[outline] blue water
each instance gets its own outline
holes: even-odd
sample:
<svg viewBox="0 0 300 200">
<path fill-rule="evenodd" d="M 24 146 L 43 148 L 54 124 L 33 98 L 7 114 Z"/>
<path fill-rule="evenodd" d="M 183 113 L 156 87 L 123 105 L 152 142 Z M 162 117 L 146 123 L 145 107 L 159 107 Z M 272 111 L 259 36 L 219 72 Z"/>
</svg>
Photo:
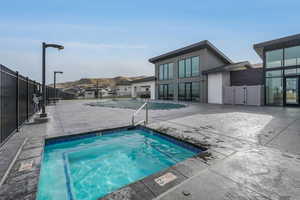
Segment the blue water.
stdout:
<svg viewBox="0 0 300 200">
<path fill-rule="evenodd" d="M 189 157 L 195 156 L 196 152 L 187 149 L 171 142 L 157 135 L 147 131 L 137 129 L 135 130 L 125 131 L 99 136 L 48 145 L 45 146 L 41 172 L 40 177 L 38 195 L 38 200 L 67 200 L 71 199 L 84 200 L 92 200 L 97 199 L 128 184 L 167 168 Z"/>
</svg>

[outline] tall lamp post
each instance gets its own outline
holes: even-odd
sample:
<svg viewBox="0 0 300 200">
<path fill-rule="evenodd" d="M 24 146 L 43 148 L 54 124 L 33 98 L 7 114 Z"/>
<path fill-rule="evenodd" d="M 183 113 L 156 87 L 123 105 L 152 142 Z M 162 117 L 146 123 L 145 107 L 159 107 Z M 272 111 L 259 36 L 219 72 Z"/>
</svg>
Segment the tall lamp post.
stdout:
<svg viewBox="0 0 300 200">
<path fill-rule="evenodd" d="M 56 103 L 57 94 L 56 87 L 56 74 L 63 74 L 63 72 L 61 71 L 54 71 L 54 102 Z"/>
<path fill-rule="evenodd" d="M 47 117 L 47 114 L 45 110 L 46 102 L 46 48 L 50 47 L 55 48 L 59 50 L 65 49 L 64 48 L 64 46 L 56 44 L 46 44 L 44 41 L 42 44 L 42 89 L 43 94 L 42 105 L 42 113 L 40 115 L 41 118 L 46 117 Z"/>
</svg>

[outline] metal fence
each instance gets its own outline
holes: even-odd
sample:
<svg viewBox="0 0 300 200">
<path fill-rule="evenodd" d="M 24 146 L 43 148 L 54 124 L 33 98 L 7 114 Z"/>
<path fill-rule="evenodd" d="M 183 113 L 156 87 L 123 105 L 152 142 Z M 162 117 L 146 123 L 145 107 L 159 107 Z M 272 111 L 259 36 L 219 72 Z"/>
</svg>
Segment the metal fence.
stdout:
<svg viewBox="0 0 300 200">
<path fill-rule="evenodd" d="M 0 144 L 4 142 L 11 134 L 18 130 L 21 125 L 26 121 L 38 110 L 34 108 L 33 99 L 33 94 L 41 94 L 41 84 L 29 79 L 28 77 L 25 77 L 14 71 L 0 64 L 0 128 Z M 56 97 L 64 99 L 70 99 L 75 97 L 71 94 L 70 94 L 57 90 Z M 47 87 L 47 100 L 55 97 L 55 92 L 54 88 Z"/>
</svg>

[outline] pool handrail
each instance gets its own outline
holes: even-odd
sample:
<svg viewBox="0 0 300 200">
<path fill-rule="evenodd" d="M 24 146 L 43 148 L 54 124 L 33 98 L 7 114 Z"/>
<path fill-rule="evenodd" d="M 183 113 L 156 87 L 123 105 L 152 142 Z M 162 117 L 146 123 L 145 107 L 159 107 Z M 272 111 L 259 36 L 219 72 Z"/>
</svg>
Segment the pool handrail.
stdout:
<svg viewBox="0 0 300 200">
<path fill-rule="evenodd" d="M 144 123 L 144 125 L 148 124 L 148 101 L 146 101 L 143 105 L 134 112 L 132 116 L 132 126 L 138 125 Z M 135 117 L 144 107 L 146 111 L 145 116 L 145 120 L 142 120 L 136 123 L 135 122 Z"/>
</svg>

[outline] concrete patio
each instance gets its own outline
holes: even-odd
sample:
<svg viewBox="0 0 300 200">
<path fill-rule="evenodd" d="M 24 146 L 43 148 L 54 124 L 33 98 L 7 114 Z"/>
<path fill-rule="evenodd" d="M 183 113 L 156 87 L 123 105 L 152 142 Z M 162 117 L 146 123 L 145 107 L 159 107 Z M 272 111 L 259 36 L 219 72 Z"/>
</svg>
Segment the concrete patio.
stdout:
<svg viewBox="0 0 300 200">
<path fill-rule="evenodd" d="M 149 112 L 149 127 L 156 129 L 171 135 L 208 148 L 209 156 L 195 163 L 189 162 L 183 163 L 184 167 L 175 166 L 172 171 L 182 175 L 182 181 L 171 183 L 164 188 L 157 188 L 164 193 L 156 193 L 155 185 L 147 185 L 147 182 L 143 182 L 147 187 L 147 191 L 140 192 L 138 187 L 128 186 L 121 189 L 106 197 L 106 199 L 167 199 L 172 200 L 181 199 L 206 200 L 232 199 L 242 200 L 250 199 L 293 200 L 300 200 L 300 108 L 268 107 L 257 107 L 201 104 L 191 104 L 185 108 L 170 110 L 154 110 Z M 74 100 L 76 101 L 63 101 L 54 106 L 47 106 L 48 113 L 51 119 L 47 124 L 32 124 L 24 125 L 19 132 L 12 136 L 0 149 L 0 176 L 2 181 L 0 185 L 0 199 L 35 199 L 37 188 L 41 157 L 45 138 L 53 137 L 129 125 L 134 110 L 88 106 L 84 104 L 92 101 Z M 31 168 L 24 168 L 25 163 L 33 163 Z M 141 119 L 144 117 L 142 112 L 137 118 Z M 120 195 L 126 191 L 127 195 Z"/>
</svg>

